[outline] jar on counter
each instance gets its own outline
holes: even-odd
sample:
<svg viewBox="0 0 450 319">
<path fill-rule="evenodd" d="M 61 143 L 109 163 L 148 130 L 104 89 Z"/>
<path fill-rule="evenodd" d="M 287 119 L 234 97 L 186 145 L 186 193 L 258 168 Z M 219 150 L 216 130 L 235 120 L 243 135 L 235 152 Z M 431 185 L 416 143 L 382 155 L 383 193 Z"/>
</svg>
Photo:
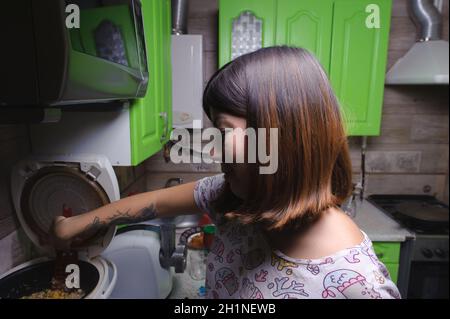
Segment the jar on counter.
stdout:
<svg viewBox="0 0 450 319">
<path fill-rule="evenodd" d="M 206 260 L 208 252 L 205 248 L 204 241 L 204 233 L 202 232 L 194 235 L 190 239 L 187 246 L 188 248 L 188 262 L 187 269 L 190 276 L 193 280 L 204 280 L 206 275 Z"/>
<path fill-rule="evenodd" d="M 206 263 L 207 259 L 208 251 L 204 249 L 190 249 L 188 252 L 189 274 L 192 279 L 197 281 L 204 280 L 206 276 Z"/>
<path fill-rule="evenodd" d="M 213 242 L 216 230 L 216 226 L 212 224 L 202 226 L 202 232 L 195 235 L 189 240 L 188 245 L 188 272 L 191 278 L 195 280 L 204 280 L 206 276 L 206 269 L 207 257 L 210 248 Z"/>
</svg>

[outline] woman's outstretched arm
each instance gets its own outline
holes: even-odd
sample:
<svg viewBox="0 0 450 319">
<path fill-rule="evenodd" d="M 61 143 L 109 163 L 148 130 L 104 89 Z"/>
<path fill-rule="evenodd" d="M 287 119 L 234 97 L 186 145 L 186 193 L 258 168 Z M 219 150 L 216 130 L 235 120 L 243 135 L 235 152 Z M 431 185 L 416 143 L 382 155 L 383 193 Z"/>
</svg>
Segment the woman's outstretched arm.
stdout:
<svg viewBox="0 0 450 319">
<path fill-rule="evenodd" d="M 62 241 L 69 241 L 75 237 L 91 234 L 101 228 L 113 225 L 136 223 L 156 218 L 161 218 L 174 217 L 178 215 L 192 214 L 201 213 L 194 200 L 194 192 L 195 182 L 191 182 L 169 188 L 143 193 L 125 198 L 109 204 L 87 213 L 67 218 L 61 217 L 56 217 L 53 228 L 53 232 L 57 240 Z"/>
</svg>

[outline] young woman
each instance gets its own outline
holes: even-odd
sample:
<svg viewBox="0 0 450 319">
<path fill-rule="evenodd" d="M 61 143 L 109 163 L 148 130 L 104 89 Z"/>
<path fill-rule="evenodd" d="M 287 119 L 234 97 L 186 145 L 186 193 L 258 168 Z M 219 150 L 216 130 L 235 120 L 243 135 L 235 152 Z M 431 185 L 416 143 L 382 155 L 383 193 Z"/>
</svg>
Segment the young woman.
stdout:
<svg viewBox="0 0 450 319">
<path fill-rule="evenodd" d="M 82 215 L 65 219 L 61 217 L 55 222 L 55 235 L 64 242 L 99 228 L 115 224 L 135 222 L 158 217 L 170 217 L 179 214 L 208 213 L 219 228 L 208 257 L 206 282 L 207 298 L 214 298 L 401 298 L 386 268 L 376 257 L 370 239 L 339 207 L 349 195 L 352 187 L 349 152 L 338 103 L 325 73 L 315 58 L 304 49 L 272 46 L 240 57 L 225 66 L 212 77 L 204 93 L 204 110 L 216 127 L 222 130 L 229 128 L 278 128 L 278 170 L 273 174 L 259 174 L 260 163 L 222 164 L 223 174 L 205 178 L 200 181 L 129 197 Z M 247 153 L 247 143 L 234 140 L 233 155 Z"/>
</svg>

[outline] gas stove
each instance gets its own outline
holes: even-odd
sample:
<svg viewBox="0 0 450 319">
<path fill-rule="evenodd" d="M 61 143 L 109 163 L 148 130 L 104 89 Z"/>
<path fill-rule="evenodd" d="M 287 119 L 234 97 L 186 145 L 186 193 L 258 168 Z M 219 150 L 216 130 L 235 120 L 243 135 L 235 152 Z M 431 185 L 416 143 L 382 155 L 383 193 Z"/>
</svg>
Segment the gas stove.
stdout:
<svg viewBox="0 0 450 319">
<path fill-rule="evenodd" d="M 449 223 L 448 219 L 449 213 L 449 207 L 432 196 L 418 195 L 371 195 L 367 199 L 404 227 L 417 235 L 443 235 L 448 237 L 449 231 Z"/>
<path fill-rule="evenodd" d="M 420 195 L 371 195 L 367 199 L 399 224 L 414 234 L 415 238 L 410 245 L 403 245 L 408 248 L 403 254 L 403 263 L 408 265 L 399 266 L 407 270 L 405 275 L 408 279 L 408 298 L 449 298 L 449 274 L 448 270 L 449 250 L 449 207 L 432 196 Z"/>
<path fill-rule="evenodd" d="M 448 245 L 449 237 L 449 207 L 432 196 L 420 195 L 372 195 L 367 198 L 371 202 L 409 231 L 415 234 L 415 243 L 412 257 L 416 260 L 437 261 L 448 261 L 449 253 Z"/>
</svg>

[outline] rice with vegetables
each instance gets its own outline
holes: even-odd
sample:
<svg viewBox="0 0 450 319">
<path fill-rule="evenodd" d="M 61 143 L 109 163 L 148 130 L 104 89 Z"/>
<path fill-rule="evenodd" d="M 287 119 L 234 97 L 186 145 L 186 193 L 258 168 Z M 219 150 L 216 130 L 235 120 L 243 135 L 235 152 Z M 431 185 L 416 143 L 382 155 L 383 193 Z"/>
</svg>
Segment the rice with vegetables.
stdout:
<svg viewBox="0 0 450 319">
<path fill-rule="evenodd" d="M 80 289 L 78 289 L 74 291 L 68 291 L 68 292 L 61 289 L 47 289 L 42 291 L 34 293 L 30 295 L 22 297 L 21 299 L 81 299 L 84 297 L 85 293 Z"/>
</svg>

